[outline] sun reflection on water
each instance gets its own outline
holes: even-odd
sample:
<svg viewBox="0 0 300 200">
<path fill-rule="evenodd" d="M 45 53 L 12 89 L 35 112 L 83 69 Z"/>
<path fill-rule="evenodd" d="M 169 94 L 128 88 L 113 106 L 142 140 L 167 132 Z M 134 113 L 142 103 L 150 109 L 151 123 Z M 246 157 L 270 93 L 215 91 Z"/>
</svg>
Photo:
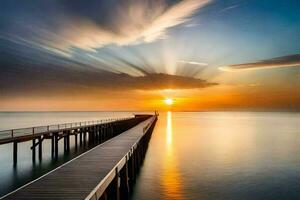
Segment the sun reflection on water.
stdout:
<svg viewBox="0 0 300 200">
<path fill-rule="evenodd" d="M 182 190 L 182 182 L 181 175 L 179 171 L 177 161 L 174 152 L 172 140 L 173 140 L 172 121 L 172 112 L 169 111 L 167 114 L 167 118 L 166 137 L 166 149 L 165 158 L 163 164 L 163 170 L 161 178 L 162 179 L 161 181 L 163 192 L 165 199 L 179 199 L 177 200 L 185 199 Z"/>
<path fill-rule="evenodd" d="M 166 142 L 167 140 L 167 146 L 168 148 L 171 147 L 172 143 L 172 112 L 168 111 L 167 116 L 167 126 L 166 128 L 167 138 Z"/>
</svg>

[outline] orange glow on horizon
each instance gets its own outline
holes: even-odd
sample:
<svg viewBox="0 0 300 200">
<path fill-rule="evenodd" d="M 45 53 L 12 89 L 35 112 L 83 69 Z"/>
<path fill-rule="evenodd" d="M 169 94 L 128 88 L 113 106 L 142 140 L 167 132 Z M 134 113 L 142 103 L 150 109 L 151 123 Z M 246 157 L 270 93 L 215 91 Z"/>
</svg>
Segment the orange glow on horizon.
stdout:
<svg viewBox="0 0 300 200">
<path fill-rule="evenodd" d="M 32 96 L 14 97 L 16 98 L 1 97 L 0 106 L 0 111 L 100 111 L 104 110 L 143 111 L 159 110 L 164 111 L 214 111 L 218 110 L 247 109 L 296 109 L 300 110 L 300 92 L 292 89 L 294 88 L 283 88 L 281 89 L 269 87 L 267 89 L 254 85 L 231 85 L 221 86 L 222 85 L 209 88 L 198 89 L 158 90 L 137 91 L 135 90 L 118 92 L 112 91 L 102 91 L 94 90 L 88 94 L 85 93 L 73 95 L 68 93 L 50 96 L 46 95 L 42 97 Z"/>
</svg>

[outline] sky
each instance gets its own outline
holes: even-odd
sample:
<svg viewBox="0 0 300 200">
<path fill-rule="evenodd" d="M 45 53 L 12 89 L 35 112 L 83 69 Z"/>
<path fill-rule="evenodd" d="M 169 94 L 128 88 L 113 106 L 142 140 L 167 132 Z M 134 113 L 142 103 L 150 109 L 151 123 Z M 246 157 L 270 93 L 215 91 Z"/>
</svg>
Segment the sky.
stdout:
<svg viewBox="0 0 300 200">
<path fill-rule="evenodd" d="M 32 0 L 28 1 L 16 0 L 1 0 L 0 5 L 0 111 L 34 111 L 87 110 L 91 111 L 102 110 L 162 110 L 195 111 L 228 110 L 300 110 L 300 0 L 144 0 Z M 170 98 L 175 101 L 172 106 L 164 105 L 165 98 Z"/>
</svg>

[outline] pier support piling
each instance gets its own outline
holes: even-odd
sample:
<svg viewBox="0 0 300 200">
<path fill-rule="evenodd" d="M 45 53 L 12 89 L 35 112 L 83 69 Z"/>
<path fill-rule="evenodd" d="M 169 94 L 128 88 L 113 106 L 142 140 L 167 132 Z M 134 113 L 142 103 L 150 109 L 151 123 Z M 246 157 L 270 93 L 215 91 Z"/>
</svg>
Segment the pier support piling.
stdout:
<svg viewBox="0 0 300 200">
<path fill-rule="evenodd" d="M 126 155 L 126 161 L 125 165 L 121 171 L 120 172 L 120 186 L 119 191 L 120 189 L 120 195 L 122 198 L 122 200 L 128 200 L 129 198 L 129 186 L 128 179 L 129 181 L 128 176 L 128 158 Z"/>
<path fill-rule="evenodd" d="M 64 152 L 66 152 L 66 136 L 63 136 L 63 138 L 64 142 L 63 140 L 64 146 Z"/>
<path fill-rule="evenodd" d="M 74 136 L 75 138 L 75 149 L 77 149 L 78 138 L 78 134 L 76 132 Z"/>
<path fill-rule="evenodd" d="M 112 199 L 116 200 L 120 200 L 120 192 L 119 188 L 120 184 L 120 180 L 119 175 L 118 168 L 116 168 L 115 171 L 116 174 L 114 179 L 113 182 L 113 190 L 114 198 Z"/>
<path fill-rule="evenodd" d="M 55 141 L 54 135 L 52 135 L 51 138 L 51 156 L 54 157 Z"/>
<path fill-rule="evenodd" d="M 79 140 L 80 138 L 80 146 L 82 146 L 82 129 L 80 129 Z"/>
<path fill-rule="evenodd" d="M 86 130 L 84 130 L 83 137 L 83 146 L 86 147 L 86 140 L 87 134 Z"/>
<path fill-rule="evenodd" d="M 69 153 L 70 149 L 70 132 L 67 132 L 66 141 L 66 152 Z"/>
<path fill-rule="evenodd" d="M 36 144 L 36 140 L 35 137 L 32 141 L 32 161 L 35 162 L 36 154 L 36 149 L 35 148 Z"/>
<path fill-rule="evenodd" d="M 41 162 L 42 158 L 42 138 L 41 135 L 38 139 L 39 145 L 39 159 Z"/>
<path fill-rule="evenodd" d="M 18 143 L 19 142 L 15 141 L 13 143 L 13 165 L 16 166 L 17 162 L 17 155 L 18 147 Z"/>
<path fill-rule="evenodd" d="M 55 157 L 57 160 L 58 156 L 58 133 L 55 133 L 54 136 L 54 142 L 55 146 L 54 144 L 55 148 Z"/>
</svg>

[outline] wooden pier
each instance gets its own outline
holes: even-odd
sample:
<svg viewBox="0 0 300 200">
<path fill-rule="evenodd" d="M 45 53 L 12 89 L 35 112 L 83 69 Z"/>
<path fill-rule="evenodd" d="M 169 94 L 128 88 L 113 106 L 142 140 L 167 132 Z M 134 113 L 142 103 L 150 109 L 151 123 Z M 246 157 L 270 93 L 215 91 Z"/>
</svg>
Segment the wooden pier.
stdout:
<svg viewBox="0 0 300 200">
<path fill-rule="evenodd" d="M 109 139 L 134 126 L 148 117 L 150 117 L 146 115 L 136 115 L 133 117 L 121 118 L 82 122 L 53 125 L 36 127 L 17 129 L 0 131 L 0 145 L 2 144 L 13 143 L 13 165 L 16 166 L 17 165 L 18 149 L 18 144 L 22 142 L 32 141 L 32 147 L 31 145 L 32 155 L 32 161 L 35 162 L 36 158 L 36 150 L 38 147 L 38 157 L 40 161 L 42 158 L 42 145 L 44 140 L 47 139 L 51 140 L 51 154 L 53 158 L 57 159 L 58 155 L 59 141 L 63 138 L 64 148 L 64 152 L 67 153 L 70 151 L 70 136 L 74 137 L 75 145 L 76 149 L 78 145 L 82 146 L 86 146 L 88 142 L 88 144 L 98 144 L 103 142 Z"/>
<path fill-rule="evenodd" d="M 85 199 L 89 200 L 104 199 L 113 199 L 117 200 L 124 199 L 128 199 L 129 195 L 132 190 L 136 175 L 145 155 L 150 138 L 157 119 L 157 115 L 143 116 L 134 117 L 136 123 L 130 122 L 135 125 L 128 130 L 122 133 L 84 153 L 34 181 L 3 197 L 3 199 L 70 199 L 74 200 Z M 126 119 L 131 121 L 134 119 Z"/>
</svg>

